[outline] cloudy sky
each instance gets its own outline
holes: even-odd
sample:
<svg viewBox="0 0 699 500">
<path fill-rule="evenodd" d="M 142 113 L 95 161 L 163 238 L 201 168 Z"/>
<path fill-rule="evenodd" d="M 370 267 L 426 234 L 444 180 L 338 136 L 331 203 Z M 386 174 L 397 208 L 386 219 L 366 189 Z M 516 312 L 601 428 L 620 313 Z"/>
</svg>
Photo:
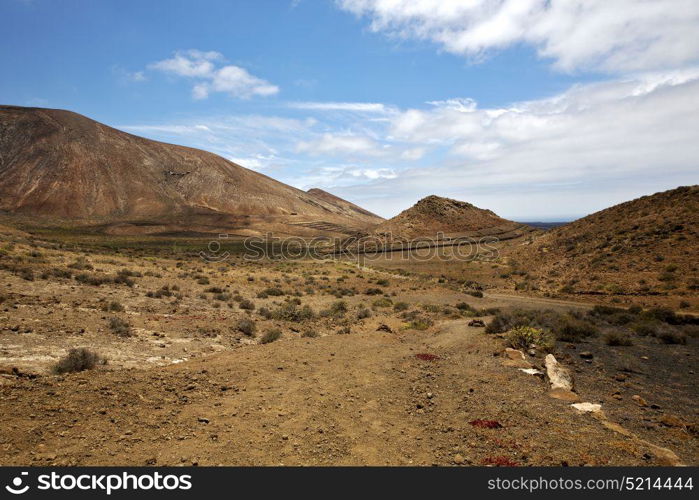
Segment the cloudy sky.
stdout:
<svg viewBox="0 0 699 500">
<path fill-rule="evenodd" d="M 699 2 L 695 0 L 339 0 L 198 1 L 0 0 L 4 42 L 0 45 L 0 103 L 70 109 L 129 132 L 156 139 L 205 149 L 302 189 L 319 186 L 389 218 L 430 193 L 465 200 L 517 220 L 567 220 L 628 199 L 699 181 Z"/>
</svg>

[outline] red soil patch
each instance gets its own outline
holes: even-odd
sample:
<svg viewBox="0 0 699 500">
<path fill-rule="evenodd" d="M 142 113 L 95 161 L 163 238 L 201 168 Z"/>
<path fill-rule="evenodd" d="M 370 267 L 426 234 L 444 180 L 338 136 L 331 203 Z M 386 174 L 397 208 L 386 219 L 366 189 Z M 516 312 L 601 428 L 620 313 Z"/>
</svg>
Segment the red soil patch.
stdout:
<svg viewBox="0 0 699 500">
<path fill-rule="evenodd" d="M 514 467 L 518 466 L 518 463 L 513 461 L 506 457 L 502 456 L 495 457 L 486 457 L 481 464 L 486 465 L 499 466 L 510 467 Z"/>
<path fill-rule="evenodd" d="M 469 422 L 472 426 L 480 428 L 485 428 L 494 429 L 503 427 L 498 421 L 494 420 L 487 420 L 477 419 Z"/>
<path fill-rule="evenodd" d="M 435 361 L 440 359 L 440 357 L 436 355 L 432 354 L 424 353 L 420 353 L 415 355 L 416 358 L 420 360 L 427 361 Z"/>
</svg>

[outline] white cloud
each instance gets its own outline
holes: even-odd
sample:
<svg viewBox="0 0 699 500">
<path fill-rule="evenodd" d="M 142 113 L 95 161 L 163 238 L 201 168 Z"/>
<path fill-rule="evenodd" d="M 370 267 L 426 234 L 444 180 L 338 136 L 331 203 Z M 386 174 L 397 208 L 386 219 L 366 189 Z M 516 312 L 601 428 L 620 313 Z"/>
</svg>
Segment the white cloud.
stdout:
<svg viewBox="0 0 699 500">
<path fill-rule="evenodd" d="M 206 99 L 213 92 L 222 92 L 234 97 L 245 99 L 255 96 L 269 96 L 279 93 L 279 87 L 253 75 L 243 68 L 233 65 L 224 65 L 218 68 L 216 64 L 224 60 L 222 54 L 214 51 L 205 52 L 197 50 L 177 51 L 172 58 L 156 62 L 149 65 L 149 69 L 196 80 L 192 90 L 193 99 Z"/>
<path fill-rule="evenodd" d="M 338 0 L 340 7 L 357 15 L 371 18 L 371 30 L 385 32 L 393 36 L 432 41 L 450 52 L 478 60 L 492 51 L 523 43 L 534 46 L 541 57 L 552 59 L 558 69 L 568 71 L 583 69 L 601 70 L 615 73 L 622 72 L 672 68 L 699 60 L 699 3 L 695 0 Z"/>
<path fill-rule="evenodd" d="M 309 141 L 302 141 L 297 144 L 296 151 L 300 153 L 306 153 L 313 156 L 326 155 L 341 155 L 346 154 L 353 155 L 358 154 L 362 155 L 377 156 L 383 154 L 380 144 L 368 137 L 352 135 L 345 135 L 326 133 L 319 138 Z"/>
<path fill-rule="evenodd" d="M 474 202 L 511 218 L 567 216 L 595 211 L 611 203 L 683 184 L 696 184 L 699 147 L 695 132 L 699 129 L 699 67 L 673 71 L 646 73 L 594 84 L 576 85 L 566 91 L 547 98 L 518 102 L 498 107 L 479 107 L 475 101 L 463 97 L 430 102 L 415 108 L 394 109 L 376 122 L 362 113 L 340 113 L 329 118 L 322 112 L 314 118 L 300 119 L 278 116 L 241 115 L 192 119 L 178 123 L 134 125 L 122 128 L 170 142 L 181 143 L 211 151 L 299 187 L 321 186 L 383 216 L 392 216 L 424 195 L 436 194 Z"/>
<path fill-rule="evenodd" d="M 345 111 L 371 113 L 386 113 L 389 109 L 386 105 L 379 103 L 353 102 L 294 102 L 287 104 L 290 108 L 314 111 Z"/>
</svg>

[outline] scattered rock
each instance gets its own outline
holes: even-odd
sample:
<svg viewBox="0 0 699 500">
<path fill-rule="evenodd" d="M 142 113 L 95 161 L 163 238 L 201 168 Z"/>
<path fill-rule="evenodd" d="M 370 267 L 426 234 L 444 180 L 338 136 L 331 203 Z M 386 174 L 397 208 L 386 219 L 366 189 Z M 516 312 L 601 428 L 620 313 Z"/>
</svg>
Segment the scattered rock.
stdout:
<svg viewBox="0 0 699 500">
<path fill-rule="evenodd" d="M 593 359 L 594 357 L 594 356 L 591 352 L 587 351 L 583 351 L 585 352 L 582 352 L 578 355 L 583 359 Z"/>
<path fill-rule="evenodd" d="M 207 424 L 211 421 L 207 418 L 203 417 L 198 417 L 198 422 L 206 424 Z"/>
<path fill-rule="evenodd" d="M 601 411 L 601 404 L 595 404 L 587 402 L 582 403 L 577 403 L 570 405 L 575 409 L 579 411 L 587 413 L 588 412 L 595 413 Z"/>
<path fill-rule="evenodd" d="M 545 358 L 545 365 L 552 389 L 564 389 L 569 391 L 573 391 L 573 380 L 569 371 L 560 364 L 552 354 L 548 354 Z"/>
<path fill-rule="evenodd" d="M 387 325 L 382 323 L 378 326 L 376 331 L 383 331 L 389 333 L 393 333 L 393 330 Z"/>
<path fill-rule="evenodd" d="M 519 368 L 519 370 L 529 375 L 543 375 L 543 372 L 534 368 Z"/>
<path fill-rule="evenodd" d="M 680 428 L 685 427 L 685 422 L 679 418 L 673 415 L 663 415 L 659 420 L 660 423 L 668 427 L 675 427 Z"/>
<path fill-rule="evenodd" d="M 506 348 L 503 353 L 506 358 L 513 360 L 525 360 L 526 358 L 523 352 L 520 350 L 515 349 L 511 348 Z"/>
<path fill-rule="evenodd" d="M 453 459 L 454 464 L 458 465 L 462 465 L 466 462 L 465 461 L 464 457 L 460 454 L 456 454 Z"/>
<path fill-rule="evenodd" d="M 485 327 L 485 324 L 483 320 L 479 319 L 472 319 L 468 324 L 468 326 L 473 327 Z"/>
<path fill-rule="evenodd" d="M 637 395 L 633 395 L 632 398 L 632 399 L 637 405 L 641 407 L 645 407 L 649 405 L 648 404 L 641 396 Z"/>
<path fill-rule="evenodd" d="M 561 388 L 554 388 L 549 391 L 548 394 L 552 398 L 570 402 L 576 402 L 580 400 L 579 396 L 575 393 L 569 390 Z"/>
</svg>

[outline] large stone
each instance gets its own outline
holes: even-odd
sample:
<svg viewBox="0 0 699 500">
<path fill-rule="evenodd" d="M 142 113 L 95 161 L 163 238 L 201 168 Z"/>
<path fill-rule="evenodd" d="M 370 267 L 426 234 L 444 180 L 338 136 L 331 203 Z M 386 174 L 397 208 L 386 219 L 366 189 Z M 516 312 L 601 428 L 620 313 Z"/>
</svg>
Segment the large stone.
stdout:
<svg viewBox="0 0 699 500">
<path fill-rule="evenodd" d="M 582 412 L 588 413 L 595 413 L 601 411 L 601 404 L 595 404 L 587 402 L 579 403 L 570 405 L 575 409 Z"/>
<path fill-rule="evenodd" d="M 511 360 L 525 360 L 526 358 L 524 354 L 521 350 L 514 349 L 509 347 L 505 349 L 503 354 L 507 358 Z"/>
<path fill-rule="evenodd" d="M 580 400 L 579 396 L 575 393 L 569 390 L 564 389 L 560 388 L 552 389 L 547 393 L 550 397 L 561 400 L 571 402 L 576 402 Z"/>
<path fill-rule="evenodd" d="M 572 376 L 568 370 L 561 365 L 552 354 L 548 354 L 545 358 L 545 365 L 552 389 L 562 389 L 572 391 L 573 389 L 573 381 Z"/>
</svg>

